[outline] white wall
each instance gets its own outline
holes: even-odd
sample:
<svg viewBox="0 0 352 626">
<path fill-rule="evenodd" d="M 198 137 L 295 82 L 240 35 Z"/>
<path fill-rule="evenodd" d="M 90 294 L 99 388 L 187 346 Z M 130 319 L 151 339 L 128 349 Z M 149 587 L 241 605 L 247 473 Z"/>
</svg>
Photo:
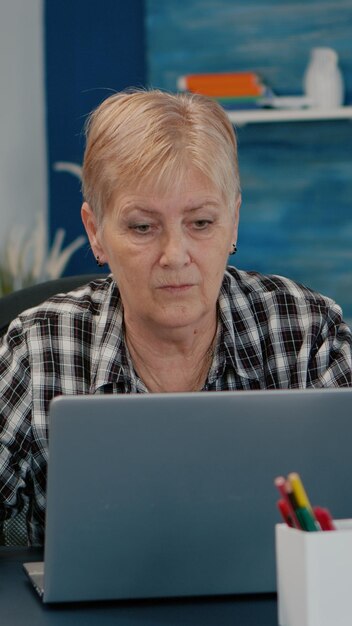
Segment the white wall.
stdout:
<svg viewBox="0 0 352 626">
<path fill-rule="evenodd" d="M 43 30 L 44 26 L 43 0 L 0 0 L 0 252 L 9 231 L 14 227 L 28 227 L 33 224 L 37 213 L 47 216 L 46 151 L 45 115 Z"/>
</svg>

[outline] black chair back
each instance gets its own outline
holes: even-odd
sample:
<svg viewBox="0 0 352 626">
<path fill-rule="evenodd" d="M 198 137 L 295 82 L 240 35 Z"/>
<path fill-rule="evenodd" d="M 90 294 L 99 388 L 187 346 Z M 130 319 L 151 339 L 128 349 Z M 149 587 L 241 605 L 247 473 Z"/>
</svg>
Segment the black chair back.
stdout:
<svg viewBox="0 0 352 626">
<path fill-rule="evenodd" d="M 0 337 L 5 334 L 10 323 L 14 319 L 22 312 L 27 309 L 40 304 L 51 296 L 59 293 L 66 292 L 81 286 L 95 279 L 104 277 L 104 274 L 85 274 L 58 278 L 24 288 L 7 295 L 0 298 Z"/>
<path fill-rule="evenodd" d="M 104 274 L 86 274 L 59 278 L 51 280 L 19 290 L 8 295 L 0 297 L 0 337 L 5 334 L 10 323 L 14 319 L 22 312 L 27 309 L 40 304 L 53 295 L 60 293 L 64 293 L 81 286 L 95 279 L 104 277 Z M 27 512 L 25 508 L 15 517 L 6 521 L 0 525 L 0 545 L 23 545 L 27 543 L 26 515 Z"/>
</svg>

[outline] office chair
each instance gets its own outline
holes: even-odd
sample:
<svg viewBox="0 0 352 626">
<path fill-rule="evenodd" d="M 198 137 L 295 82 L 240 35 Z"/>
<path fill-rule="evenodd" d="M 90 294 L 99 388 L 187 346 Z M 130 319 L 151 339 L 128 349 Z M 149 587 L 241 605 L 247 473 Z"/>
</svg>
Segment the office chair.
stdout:
<svg viewBox="0 0 352 626">
<path fill-rule="evenodd" d="M 59 293 L 66 292 L 83 285 L 95 279 L 104 277 L 104 274 L 88 274 L 57 278 L 19 290 L 8 295 L 0 297 L 0 337 L 5 334 L 10 323 L 17 315 L 25 310 L 41 303 L 51 296 Z M 25 545 L 27 542 L 26 517 L 27 510 L 25 509 L 18 515 L 0 525 L 0 545 Z"/>
<path fill-rule="evenodd" d="M 10 323 L 20 313 L 27 309 L 40 304 L 51 296 L 59 293 L 66 292 L 85 284 L 95 279 L 104 277 L 104 274 L 88 274 L 84 275 L 80 275 L 57 278 L 16 291 L 0 298 L 0 337 L 5 334 Z"/>
</svg>

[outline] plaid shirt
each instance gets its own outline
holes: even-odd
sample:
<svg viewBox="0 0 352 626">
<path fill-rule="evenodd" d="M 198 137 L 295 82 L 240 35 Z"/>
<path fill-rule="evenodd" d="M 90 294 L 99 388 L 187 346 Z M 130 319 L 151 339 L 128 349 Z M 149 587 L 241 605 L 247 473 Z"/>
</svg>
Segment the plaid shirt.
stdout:
<svg viewBox="0 0 352 626">
<path fill-rule="evenodd" d="M 28 531 L 31 544 L 43 543 L 45 504 L 48 429 L 47 420 L 50 401 L 54 396 L 66 394 L 128 393 L 148 391 L 135 372 L 128 353 L 123 333 L 123 310 L 118 288 L 111 276 L 93 282 L 70 293 L 52 297 L 47 302 L 20 315 L 11 325 L 0 345 L 0 521 L 14 515 L 28 502 Z M 215 354 L 203 391 L 352 386 L 352 334 L 341 318 L 341 310 L 333 301 L 285 278 L 240 271 L 230 266 L 225 274 L 218 301 L 218 330 Z"/>
</svg>

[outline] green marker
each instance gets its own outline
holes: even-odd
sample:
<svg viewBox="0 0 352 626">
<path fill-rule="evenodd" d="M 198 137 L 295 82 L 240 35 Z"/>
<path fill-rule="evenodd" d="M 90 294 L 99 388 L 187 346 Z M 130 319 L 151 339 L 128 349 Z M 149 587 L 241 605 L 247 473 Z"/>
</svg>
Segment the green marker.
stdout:
<svg viewBox="0 0 352 626">
<path fill-rule="evenodd" d="M 295 510 L 296 514 L 299 521 L 303 530 L 310 532 L 319 530 L 317 526 L 316 522 L 314 518 L 310 512 L 306 507 L 300 507 Z"/>
</svg>

